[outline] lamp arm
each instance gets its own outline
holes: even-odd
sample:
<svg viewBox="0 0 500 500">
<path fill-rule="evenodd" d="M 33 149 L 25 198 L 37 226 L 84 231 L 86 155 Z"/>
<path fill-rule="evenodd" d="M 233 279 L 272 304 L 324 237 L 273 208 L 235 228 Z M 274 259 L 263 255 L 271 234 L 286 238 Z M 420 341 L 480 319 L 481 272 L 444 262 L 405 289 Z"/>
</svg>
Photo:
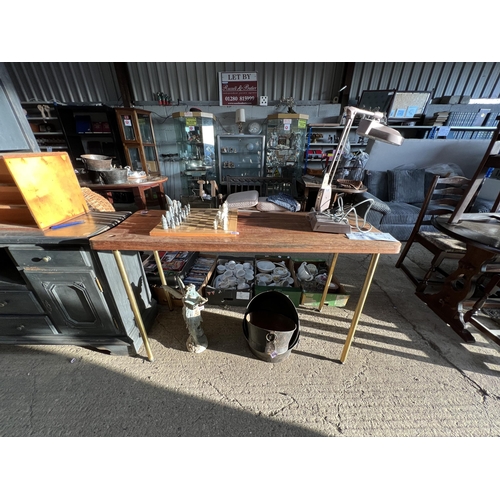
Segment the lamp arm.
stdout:
<svg viewBox="0 0 500 500">
<path fill-rule="evenodd" d="M 323 178 L 322 187 L 332 185 L 334 176 L 338 168 L 343 153 L 348 140 L 349 134 L 353 124 L 355 116 L 359 113 L 373 117 L 379 121 L 384 118 L 384 114 L 380 112 L 374 112 L 357 108 L 348 105 L 344 110 L 347 119 L 334 155 L 332 161 Z"/>
</svg>

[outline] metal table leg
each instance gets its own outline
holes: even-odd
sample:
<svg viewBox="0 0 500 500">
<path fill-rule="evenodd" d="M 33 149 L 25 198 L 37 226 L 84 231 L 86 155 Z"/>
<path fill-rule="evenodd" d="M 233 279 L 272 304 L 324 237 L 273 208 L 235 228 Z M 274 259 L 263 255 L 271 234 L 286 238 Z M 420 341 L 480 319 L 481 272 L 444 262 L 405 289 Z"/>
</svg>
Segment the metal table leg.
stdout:
<svg viewBox="0 0 500 500">
<path fill-rule="evenodd" d="M 137 303 L 136 299 L 128 278 L 120 251 L 116 250 L 113 250 L 113 254 L 115 258 L 123 283 L 134 315 L 135 320 L 139 329 L 146 351 L 149 361 L 155 361 L 150 347 L 148 337 Z"/>
<path fill-rule="evenodd" d="M 326 281 L 325 285 L 319 306 L 319 311 L 321 311 L 324 305 L 329 288 L 329 287 L 333 274 L 339 254 L 337 253 L 332 255 L 332 261 L 330 265 L 329 272 Z"/>
<path fill-rule="evenodd" d="M 157 267 L 158 272 L 162 286 L 163 290 L 166 295 L 167 300 L 170 311 L 174 310 L 173 309 L 173 304 L 171 295 L 165 290 L 166 285 L 167 285 L 160 257 L 158 251 L 154 251 L 154 256 Z"/>
<path fill-rule="evenodd" d="M 378 262 L 380 254 L 372 254 L 371 260 L 365 279 L 359 300 L 358 301 L 351 323 L 350 329 L 347 336 L 340 359 L 340 363 L 344 363 L 347 357 L 348 352 L 354 337 L 356 330 L 371 284 Z"/>
</svg>

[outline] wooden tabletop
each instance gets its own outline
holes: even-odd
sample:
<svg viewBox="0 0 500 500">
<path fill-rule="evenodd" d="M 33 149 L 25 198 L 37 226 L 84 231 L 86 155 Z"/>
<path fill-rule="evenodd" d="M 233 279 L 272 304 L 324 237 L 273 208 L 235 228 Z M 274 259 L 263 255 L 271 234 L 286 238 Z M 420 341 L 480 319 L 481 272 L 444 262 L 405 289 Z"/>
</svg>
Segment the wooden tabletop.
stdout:
<svg viewBox="0 0 500 500">
<path fill-rule="evenodd" d="M 154 185 L 168 181 L 168 176 L 148 176 L 143 178 L 139 178 L 133 181 L 128 181 L 124 183 L 114 184 L 82 184 L 81 183 L 82 187 L 87 187 L 93 190 L 108 190 L 127 189 L 145 187 L 150 187 Z"/>
<path fill-rule="evenodd" d="M 287 255 L 297 253 L 326 254 L 331 253 L 376 254 L 397 254 L 400 250 L 400 242 L 364 240 L 350 240 L 343 234 L 322 233 L 312 231 L 306 212 L 263 212 L 238 210 L 237 236 L 176 236 L 172 232 L 164 237 L 150 235 L 150 231 L 160 223 L 163 210 L 151 210 L 144 214 L 136 212 L 120 224 L 106 232 L 90 239 L 91 247 L 96 250 L 149 251 L 155 250 L 162 251 L 183 251 L 188 250 L 219 254 L 247 253 Z M 371 231 L 379 232 L 375 228 Z"/>
</svg>

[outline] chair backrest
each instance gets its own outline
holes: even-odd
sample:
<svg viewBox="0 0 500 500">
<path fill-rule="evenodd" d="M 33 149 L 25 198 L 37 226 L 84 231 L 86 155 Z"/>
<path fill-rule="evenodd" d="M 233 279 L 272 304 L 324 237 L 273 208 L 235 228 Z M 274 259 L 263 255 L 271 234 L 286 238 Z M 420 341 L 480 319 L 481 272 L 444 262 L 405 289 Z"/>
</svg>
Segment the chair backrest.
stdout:
<svg viewBox="0 0 500 500">
<path fill-rule="evenodd" d="M 234 193 L 252 190 L 256 190 L 264 196 L 262 193 L 263 177 L 232 177 L 234 176 L 226 176 L 227 190 L 227 195 Z"/>
<path fill-rule="evenodd" d="M 460 176 L 443 177 L 435 175 L 428 189 L 418 217 L 414 229 L 419 230 L 421 226 L 431 226 L 433 217 L 439 215 L 452 214 L 454 209 L 459 204 L 470 185 L 470 179 Z"/>
</svg>

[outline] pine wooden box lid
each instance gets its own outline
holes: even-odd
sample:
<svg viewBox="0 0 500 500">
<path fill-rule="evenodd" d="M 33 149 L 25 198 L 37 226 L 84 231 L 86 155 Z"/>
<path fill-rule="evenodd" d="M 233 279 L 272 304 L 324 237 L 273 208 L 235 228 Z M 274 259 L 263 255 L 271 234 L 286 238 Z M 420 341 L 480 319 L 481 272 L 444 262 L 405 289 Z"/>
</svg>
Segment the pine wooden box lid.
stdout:
<svg viewBox="0 0 500 500">
<path fill-rule="evenodd" d="M 0 224 L 8 224 L 37 227 L 45 229 L 53 225 L 62 223 L 77 216 L 88 212 L 89 210 L 70 159 L 67 153 L 30 153 L 23 152 L 4 154 L 0 155 Z"/>
</svg>

